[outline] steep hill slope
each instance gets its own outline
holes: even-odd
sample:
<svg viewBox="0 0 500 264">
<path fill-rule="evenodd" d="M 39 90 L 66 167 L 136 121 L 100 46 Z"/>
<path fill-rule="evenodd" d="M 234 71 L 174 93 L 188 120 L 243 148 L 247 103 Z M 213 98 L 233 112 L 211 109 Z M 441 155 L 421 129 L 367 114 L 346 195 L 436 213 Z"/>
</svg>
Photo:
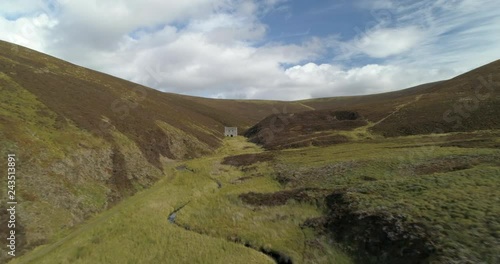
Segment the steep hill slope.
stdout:
<svg viewBox="0 0 500 264">
<path fill-rule="evenodd" d="M 429 83 L 397 91 L 370 95 L 321 98 L 298 101 L 303 104 L 310 107 L 314 110 L 334 109 L 337 110 L 349 108 L 359 112 L 371 122 L 375 122 L 385 117 L 397 108 L 398 106 L 414 100 L 416 96 L 431 90 L 436 85 L 443 82 Z"/>
<path fill-rule="evenodd" d="M 210 153 L 221 144 L 224 126 L 238 126 L 242 129 L 272 113 L 284 109 L 287 103 L 267 101 L 243 102 L 228 100 L 211 100 L 173 94 L 164 93 L 111 76 L 87 69 L 26 48 L 0 41 L 0 152 L 3 158 L 10 153 L 16 154 L 18 175 L 17 198 L 21 205 L 18 211 L 18 253 L 27 248 L 43 243 L 62 228 L 74 226 L 90 216 L 109 207 L 121 199 L 149 186 L 163 175 L 163 163 L 173 159 L 187 159 Z M 0 233 L 7 233 L 3 209 Z M 300 111 L 308 108 L 297 104 L 288 111 Z M 1 158 L 0 167 L 5 168 L 7 159 Z M 1 203 L 6 204 L 3 195 Z"/>
<path fill-rule="evenodd" d="M 463 131 L 470 131 L 500 128 L 500 59 L 489 64 L 444 82 L 437 84 L 421 95 L 420 99 L 406 106 L 373 127 L 373 131 L 388 136 L 394 136 Z"/>
</svg>

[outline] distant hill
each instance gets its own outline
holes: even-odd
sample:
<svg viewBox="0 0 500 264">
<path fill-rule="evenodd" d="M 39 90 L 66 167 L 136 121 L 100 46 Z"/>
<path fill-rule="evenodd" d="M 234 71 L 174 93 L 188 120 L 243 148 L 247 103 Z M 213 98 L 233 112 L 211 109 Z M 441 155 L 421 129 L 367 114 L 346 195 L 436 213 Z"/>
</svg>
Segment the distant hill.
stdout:
<svg viewBox="0 0 500 264">
<path fill-rule="evenodd" d="M 270 149 L 324 145 L 342 143 L 354 139 L 381 136 L 389 137 L 436 133 L 483 130 L 500 128 L 500 60 L 499 60 L 459 76 L 450 80 L 426 84 L 415 87 L 393 92 L 371 95 L 314 99 L 298 101 L 314 110 L 297 115 L 289 114 L 275 114 L 264 119 L 248 130 L 245 135 L 252 141 L 261 144 Z M 364 126 L 344 126 L 338 126 L 338 120 L 334 117 L 337 111 L 344 111 L 359 113 L 360 117 L 368 123 Z M 318 118 L 323 121 L 322 126 L 310 126 L 319 122 Z"/>
<path fill-rule="evenodd" d="M 252 142 L 263 145 L 268 149 L 299 148 L 300 147 L 329 145 L 348 142 L 349 138 L 341 134 L 332 134 L 332 131 L 350 131 L 367 125 L 368 123 L 358 112 L 346 111 L 324 110 L 315 110 L 289 114 L 275 114 L 266 118 L 245 132 L 245 134 Z"/>
<path fill-rule="evenodd" d="M 435 133 L 495 129 L 500 128 L 500 60 L 491 63 L 447 81 L 436 84 L 418 95 L 418 100 L 403 107 L 373 127 L 374 132 L 387 136 L 396 136 Z"/>
</svg>

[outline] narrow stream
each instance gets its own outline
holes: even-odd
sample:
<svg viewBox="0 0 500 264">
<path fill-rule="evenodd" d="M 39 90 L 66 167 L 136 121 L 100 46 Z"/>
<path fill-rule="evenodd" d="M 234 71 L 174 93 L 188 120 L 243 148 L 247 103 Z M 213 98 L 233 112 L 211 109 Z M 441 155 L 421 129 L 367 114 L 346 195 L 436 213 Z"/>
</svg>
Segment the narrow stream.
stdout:
<svg viewBox="0 0 500 264">
<path fill-rule="evenodd" d="M 170 213 L 168 217 L 168 221 L 173 224 L 175 224 L 179 226 L 175 221 L 176 220 L 177 212 L 184 208 L 187 205 L 192 201 L 188 201 L 188 202 L 184 204 L 176 209 L 171 213 Z"/>
<path fill-rule="evenodd" d="M 278 264 L 294 264 L 290 257 L 280 252 L 271 249 L 257 248 L 249 244 L 241 242 L 234 241 L 229 239 L 225 239 L 229 242 L 241 245 L 264 254 L 271 258 Z M 176 222 L 177 213 L 190 203 L 190 201 L 177 208 L 169 214 L 168 219 L 169 222 L 187 231 L 194 232 L 198 234 L 210 237 L 212 237 L 202 232 L 196 231 L 188 227 L 182 225 Z"/>
</svg>

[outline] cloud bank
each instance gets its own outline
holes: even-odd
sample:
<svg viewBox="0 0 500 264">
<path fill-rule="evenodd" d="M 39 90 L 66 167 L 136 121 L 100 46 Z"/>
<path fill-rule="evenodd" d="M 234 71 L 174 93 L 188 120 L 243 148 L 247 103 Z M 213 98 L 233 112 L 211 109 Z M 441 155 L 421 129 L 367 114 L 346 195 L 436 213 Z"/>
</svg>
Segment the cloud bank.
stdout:
<svg viewBox="0 0 500 264">
<path fill-rule="evenodd" d="M 327 26 L 332 28 L 331 34 L 318 36 L 310 35 L 293 42 L 270 35 L 271 24 L 265 24 L 262 18 L 284 9 L 291 13 L 293 2 L 281 0 L 214 0 L 159 1 L 105 0 L 93 1 L 71 0 L 22 0 L 0 2 L 0 39 L 32 48 L 86 67 L 101 71 L 163 91 L 217 98 L 272 99 L 290 100 L 343 95 L 355 95 L 391 91 L 433 81 L 445 79 L 500 58 L 500 27 L 500 2 L 492 0 L 419 1 L 357 0 L 352 8 L 363 10 L 370 16 L 362 22 L 364 26 L 353 26 L 351 32 L 335 32 L 335 22 L 324 21 Z"/>
</svg>

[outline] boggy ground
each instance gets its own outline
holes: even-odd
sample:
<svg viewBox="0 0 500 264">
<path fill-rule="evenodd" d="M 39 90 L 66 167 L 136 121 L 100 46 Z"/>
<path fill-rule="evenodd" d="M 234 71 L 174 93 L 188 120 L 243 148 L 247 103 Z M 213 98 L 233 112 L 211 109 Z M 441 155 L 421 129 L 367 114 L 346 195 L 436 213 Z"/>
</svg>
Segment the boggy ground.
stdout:
<svg viewBox="0 0 500 264">
<path fill-rule="evenodd" d="M 500 181 L 500 166 L 499 131 L 483 131 L 468 133 L 459 133 L 366 140 L 328 147 L 293 149 L 276 152 L 272 164 L 274 177 L 287 191 L 240 194 L 241 199 L 251 206 L 277 206 L 289 203 L 311 203 L 323 208 L 323 216 L 306 220 L 301 226 L 315 229 L 318 236 L 329 236 L 335 244 L 350 253 L 355 262 L 364 263 L 497 263 L 500 250 L 500 208 L 498 204 Z"/>
<path fill-rule="evenodd" d="M 262 165 L 258 170 L 259 176 L 254 170 L 243 172 L 233 166 L 221 164 L 223 158 L 235 154 L 263 153 L 261 149 L 241 138 L 233 138 L 225 141 L 223 146 L 214 155 L 182 162 L 172 162 L 164 164 L 165 177 L 149 189 L 141 191 L 131 197 L 120 202 L 114 207 L 92 218 L 77 228 L 60 232 L 56 238 L 9 263 L 271 263 L 352 263 L 351 259 L 344 253 L 328 243 L 327 239 L 318 237 L 309 229 L 302 228 L 301 224 L 309 218 L 319 217 L 323 214 L 317 206 L 307 203 L 288 203 L 278 207 L 258 207 L 247 205 L 239 199 L 239 195 L 250 192 L 277 192 L 284 189 L 274 178 L 271 169 L 266 162 L 256 163 Z M 237 180 L 246 176 L 247 180 Z"/>
<path fill-rule="evenodd" d="M 500 241 L 500 209 L 498 205 L 498 191 L 500 187 L 500 164 L 500 131 L 475 132 L 365 140 L 327 147 L 314 147 L 267 152 L 241 138 L 226 139 L 222 147 L 213 156 L 165 164 L 166 176 L 150 189 L 142 191 L 89 221 L 77 229 L 61 233 L 58 238 L 11 263 L 88 263 L 92 262 L 121 263 L 128 261 L 150 263 L 413 263 L 494 263 L 498 261 Z M 488 141 L 475 147 L 469 142 Z M 168 218 L 175 211 L 175 219 Z"/>
</svg>

